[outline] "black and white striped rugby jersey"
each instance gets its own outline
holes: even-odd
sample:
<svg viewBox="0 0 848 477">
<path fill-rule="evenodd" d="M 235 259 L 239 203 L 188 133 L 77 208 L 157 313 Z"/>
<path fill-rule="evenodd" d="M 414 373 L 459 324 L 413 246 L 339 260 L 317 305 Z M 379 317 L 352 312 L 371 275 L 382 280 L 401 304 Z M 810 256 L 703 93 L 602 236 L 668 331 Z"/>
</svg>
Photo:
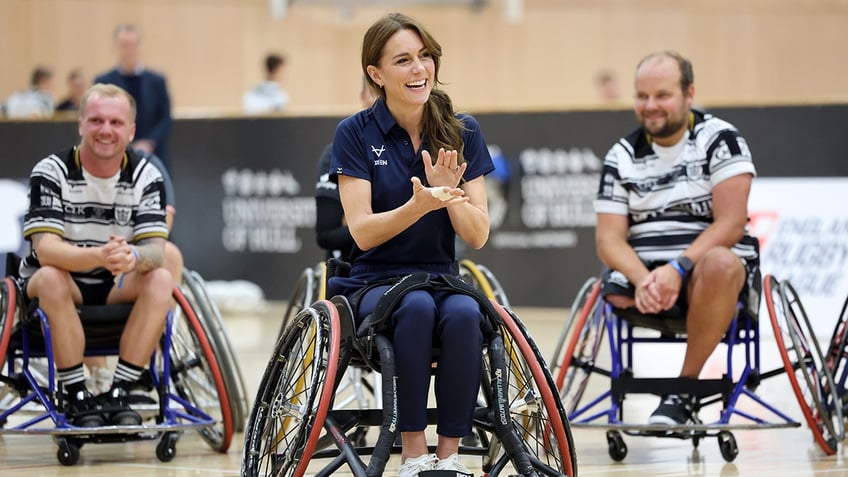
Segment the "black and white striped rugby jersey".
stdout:
<svg viewBox="0 0 848 477">
<path fill-rule="evenodd" d="M 610 149 L 605 158 L 598 194 L 594 204 L 595 212 L 629 216 L 629 242 L 643 261 L 666 261 L 676 257 L 704 230 L 713 222 L 711 189 L 728 178 L 742 174 L 756 175 L 751 153 L 745 140 L 733 125 L 709 114 L 693 111 L 689 131 L 673 154 L 674 147 L 665 149 L 666 154 L 658 154 L 641 128 L 621 139 Z M 748 239 L 744 239 L 732 248 L 738 256 L 748 259 L 755 257 L 757 252 Z"/>
<path fill-rule="evenodd" d="M 25 216 L 24 237 L 28 238 L 37 233 L 55 233 L 71 244 L 82 247 L 99 246 L 108 242 L 110 235 L 123 236 L 131 243 L 154 237 L 168 238 L 168 231 L 165 221 L 165 208 L 166 200 L 162 176 L 155 166 L 131 150 L 127 150 L 121 169 L 117 174 L 109 178 L 94 177 L 82 168 L 77 147 L 46 157 L 37 163 L 30 177 L 29 192 L 29 208 Z M 28 278 L 39 265 L 31 246 L 31 252 L 23 261 L 20 271 L 22 277 Z M 86 283 L 93 283 L 103 278 L 103 268 L 72 274 L 74 278 Z"/>
</svg>

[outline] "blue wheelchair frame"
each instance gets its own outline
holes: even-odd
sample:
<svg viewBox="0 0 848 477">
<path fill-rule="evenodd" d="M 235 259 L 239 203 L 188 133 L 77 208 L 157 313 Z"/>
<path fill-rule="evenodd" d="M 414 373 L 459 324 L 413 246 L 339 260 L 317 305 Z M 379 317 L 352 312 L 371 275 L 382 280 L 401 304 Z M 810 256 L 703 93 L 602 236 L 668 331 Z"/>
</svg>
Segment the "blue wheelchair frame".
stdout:
<svg viewBox="0 0 848 477">
<path fill-rule="evenodd" d="M 182 317 L 200 348 L 192 351 L 195 355 L 185 362 L 176 363 L 172 354 L 180 320 L 168 311 L 160 350 L 154 352 L 150 358 L 149 387 L 156 390 L 158 411 L 154 424 L 127 426 L 78 427 L 69 423 L 63 408 L 60 389 L 57 383 L 50 325 L 46 315 L 34 302 L 27 313 L 21 313 L 22 300 L 20 290 L 15 281 L 7 277 L 4 282 L 9 302 L 0 332 L 4 333 L 0 339 L 8 339 L 5 357 L 5 373 L 0 376 L 1 382 L 17 391 L 21 400 L 0 413 L 0 434 L 42 434 L 55 436 L 58 446 L 57 459 L 64 465 L 73 465 L 79 460 L 79 449 L 83 443 L 119 442 L 161 438 L 156 450 L 157 458 L 164 462 L 172 460 L 176 453 L 176 443 L 182 430 L 191 429 L 205 430 L 219 424 L 219 420 L 209 414 L 196 403 L 190 401 L 193 393 L 178 386 L 178 375 L 199 365 L 207 367 L 221 406 L 222 422 L 221 438 L 214 434 L 203 436 L 214 450 L 227 451 L 232 435 L 232 415 L 218 364 L 208 338 L 204 335 L 199 321 L 179 288 L 174 288 L 174 297 L 184 312 Z M 133 305 L 86 306 L 77 308 L 87 333 L 98 332 L 97 344 L 86 348 L 85 356 L 118 355 L 117 342 Z M 32 413 L 36 409 L 34 417 L 9 427 L 5 427 L 18 412 Z M 31 359 L 46 358 L 46 377 L 38 372 Z M 37 424 L 50 420 L 53 427 Z M 13 317 L 18 317 L 19 323 L 12 325 Z"/>
<path fill-rule="evenodd" d="M 729 462 L 738 455 L 738 446 L 730 430 L 797 427 L 802 425 L 757 395 L 755 390 L 763 380 L 784 373 L 784 367 L 761 373 L 759 321 L 744 311 L 740 302 L 736 315 L 722 340 L 727 346 L 726 373 L 719 379 L 657 378 L 637 378 L 633 376 L 634 348 L 641 343 L 685 343 L 685 320 L 678 318 L 663 319 L 616 309 L 599 297 L 600 282 L 596 281 L 582 291 L 588 298 L 575 300 L 584 308 L 566 326 L 574 330 L 557 374 L 557 382 L 573 427 L 601 427 L 607 429 L 608 452 L 615 461 L 623 460 L 628 452 L 621 434 L 692 439 L 695 448 L 701 439 L 708 436 L 717 436 L 722 457 Z M 624 419 L 624 399 L 628 393 L 661 395 L 675 393 L 685 393 L 699 397 L 696 410 L 718 403 L 723 404 L 716 422 L 671 426 L 627 423 Z M 583 397 L 588 379 L 594 373 L 610 378 L 610 388 L 584 403 Z M 737 405 L 744 395 L 768 411 L 769 419 L 754 415 Z M 598 365 L 597 358 L 605 336 L 611 355 L 610 369 L 603 369 Z M 742 346 L 746 361 L 741 370 L 734 369 L 733 355 L 736 346 Z M 661 336 L 638 336 L 637 327 L 658 330 Z M 745 422 L 731 422 L 732 416 L 739 416 Z"/>
</svg>

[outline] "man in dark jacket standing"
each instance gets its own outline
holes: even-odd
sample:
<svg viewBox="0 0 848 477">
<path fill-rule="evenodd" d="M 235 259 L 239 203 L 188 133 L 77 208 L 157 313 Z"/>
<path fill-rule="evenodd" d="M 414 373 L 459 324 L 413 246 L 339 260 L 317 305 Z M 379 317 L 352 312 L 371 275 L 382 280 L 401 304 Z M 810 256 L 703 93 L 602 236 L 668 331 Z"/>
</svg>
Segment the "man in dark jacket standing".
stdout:
<svg viewBox="0 0 848 477">
<path fill-rule="evenodd" d="M 137 103 L 136 133 L 133 147 L 154 154 L 160 158 L 168 171 L 172 172 L 167 143 L 172 125 L 171 106 L 165 77 L 161 74 L 146 68 L 140 58 L 141 32 L 134 24 L 121 24 L 115 29 L 114 40 L 119 60 L 117 67 L 96 77 L 95 83 L 105 83 L 114 84 L 128 91 Z"/>
</svg>

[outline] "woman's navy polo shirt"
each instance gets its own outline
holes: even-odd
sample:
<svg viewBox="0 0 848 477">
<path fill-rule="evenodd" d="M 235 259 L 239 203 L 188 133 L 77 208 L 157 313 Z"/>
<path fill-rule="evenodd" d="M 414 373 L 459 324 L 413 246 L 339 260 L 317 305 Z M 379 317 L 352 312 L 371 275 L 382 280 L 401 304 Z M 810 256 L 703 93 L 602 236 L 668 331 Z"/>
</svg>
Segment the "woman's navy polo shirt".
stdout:
<svg viewBox="0 0 848 477">
<path fill-rule="evenodd" d="M 377 213 L 397 209 L 412 197 L 411 177 L 418 176 L 423 184 L 427 185 L 421 154 L 415 152 L 408 133 L 399 126 L 381 98 L 371 107 L 340 121 L 335 133 L 330 171 L 332 180 L 336 181 L 339 174 L 368 180 L 371 184 L 371 204 L 373 212 Z M 455 273 L 455 233 L 445 208 L 428 213 L 414 224 L 387 242 L 364 252 L 356 248 L 351 257 L 353 263 L 352 276 L 368 275 L 370 279 L 385 276 L 401 275 L 415 271 L 426 271 L 432 273 Z M 477 120 L 469 115 L 457 114 L 457 118 L 463 123 L 464 156 L 467 163 L 464 179 L 469 181 L 495 170 Z M 429 146 L 425 141 L 420 150 L 424 150 Z"/>
</svg>

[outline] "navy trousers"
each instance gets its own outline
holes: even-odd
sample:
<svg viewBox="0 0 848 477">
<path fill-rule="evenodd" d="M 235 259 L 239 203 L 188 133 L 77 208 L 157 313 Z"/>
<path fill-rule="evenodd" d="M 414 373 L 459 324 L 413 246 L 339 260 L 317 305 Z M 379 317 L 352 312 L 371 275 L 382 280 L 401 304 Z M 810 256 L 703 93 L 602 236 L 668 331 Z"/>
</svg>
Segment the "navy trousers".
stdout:
<svg viewBox="0 0 848 477">
<path fill-rule="evenodd" d="M 478 303 L 469 296 L 443 291 L 432 293 L 426 290 L 415 290 L 404 296 L 393 314 L 390 335 L 396 357 L 399 430 L 403 432 L 423 431 L 426 427 L 426 413 L 433 359 L 432 348 L 439 348 L 438 363 L 435 374 L 435 394 L 438 413 L 437 434 L 447 437 L 461 437 L 469 434 L 480 383 L 483 338 L 480 325 L 483 317 Z M 361 298 L 357 313 L 361 319 L 374 310 L 377 301 L 390 286 L 374 287 Z"/>
</svg>

